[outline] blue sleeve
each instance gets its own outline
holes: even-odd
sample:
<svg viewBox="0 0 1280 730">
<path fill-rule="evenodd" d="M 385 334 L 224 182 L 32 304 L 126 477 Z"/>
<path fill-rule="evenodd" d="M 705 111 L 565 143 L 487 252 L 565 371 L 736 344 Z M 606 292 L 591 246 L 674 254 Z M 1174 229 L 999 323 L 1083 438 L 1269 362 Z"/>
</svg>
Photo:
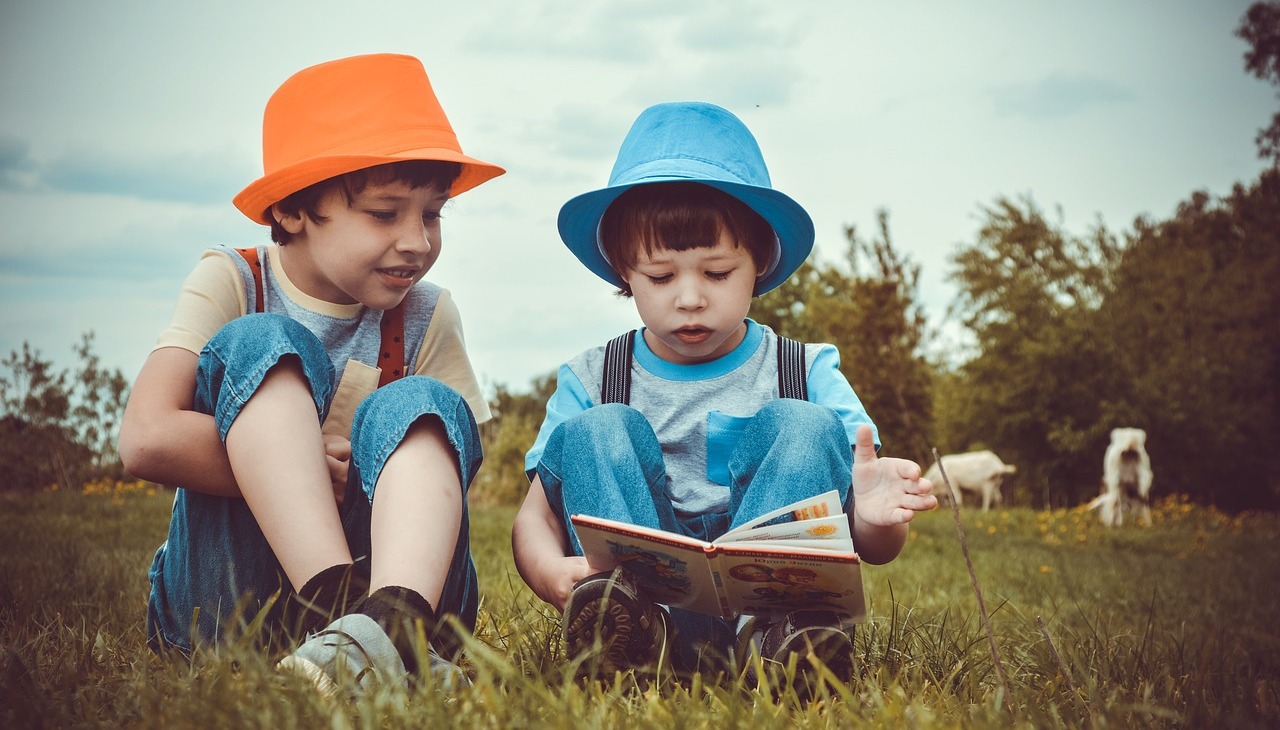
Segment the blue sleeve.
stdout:
<svg viewBox="0 0 1280 730">
<path fill-rule="evenodd" d="M 534 444 L 526 454 L 525 470 L 531 481 L 547 441 L 554 430 L 565 420 L 592 407 L 594 404 L 577 375 L 566 365 L 561 365 L 557 374 L 557 387 L 547 402 L 546 413 Z"/>
<path fill-rule="evenodd" d="M 860 424 L 871 425 L 876 449 L 881 446 L 878 430 L 846 378 L 840 370 L 840 354 L 834 346 L 823 344 L 808 364 L 807 385 L 807 395 L 810 402 L 828 407 L 835 411 L 844 425 L 851 446 L 855 443 L 856 430 Z"/>
</svg>

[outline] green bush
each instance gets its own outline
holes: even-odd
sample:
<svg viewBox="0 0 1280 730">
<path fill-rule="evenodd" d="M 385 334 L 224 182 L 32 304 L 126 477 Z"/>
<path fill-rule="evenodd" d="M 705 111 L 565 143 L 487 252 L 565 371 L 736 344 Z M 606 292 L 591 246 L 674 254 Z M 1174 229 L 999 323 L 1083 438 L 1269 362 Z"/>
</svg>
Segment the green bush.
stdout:
<svg viewBox="0 0 1280 730">
<path fill-rule="evenodd" d="M 0 363 L 4 370 L 0 377 L 0 462 L 8 467 L 8 479 L 0 486 L 0 490 L 32 491 L 53 485 L 74 488 L 97 477 L 117 478 L 123 474 L 115 447 L 115 441 L 127 396 L 127 384 L 119 369 L 104 369 L 93 349 L 94 334 L 85 333 L 75 349 L 79 365 L 74 370 L 59 370 L 24 341 L 21 353 L 14 351 Z"/>
</svg>

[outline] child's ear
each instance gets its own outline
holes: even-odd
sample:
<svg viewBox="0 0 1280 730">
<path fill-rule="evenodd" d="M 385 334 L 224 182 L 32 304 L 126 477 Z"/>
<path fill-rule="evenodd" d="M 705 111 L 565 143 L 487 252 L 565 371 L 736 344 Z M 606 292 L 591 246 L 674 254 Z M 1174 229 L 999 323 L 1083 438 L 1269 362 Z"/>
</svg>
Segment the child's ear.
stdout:
<svg viewBox="0 0 1280 730">
<path fill-rule="evenodd" d="M 272 206 L 271 210 L 271 214 L 278 223 L 283 228 L 292 235 L 296 235 L 302 232 L 304 222 L 303 217 L 305 214 L 300 211 L 295 213 L 288 213 L 277 204 Z"/>
<path fill-rule="evenodd" d="M 620 297 L 627 298 L 634 296 L 631 288 L 630 277 L 635 274 L 629 270 L 624 270 L 618 273 L 623 282 L 623 284 L 616 290 L 615 294 Z"/>
</svg>

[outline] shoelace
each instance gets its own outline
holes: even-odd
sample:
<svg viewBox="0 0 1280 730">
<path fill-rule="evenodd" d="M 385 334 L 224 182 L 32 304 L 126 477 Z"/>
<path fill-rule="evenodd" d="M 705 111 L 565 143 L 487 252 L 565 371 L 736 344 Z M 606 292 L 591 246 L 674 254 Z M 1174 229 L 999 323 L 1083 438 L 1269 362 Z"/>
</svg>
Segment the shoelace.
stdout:
<svg viewBox="0 0 1280 730">
<path fill-rule="evenodd" d="M 335 648 L 345 648 L 353 646 L 364 656 L 365 668 L 356 673 L 354 678 L 357 684 L 362 684 L 364 677 L 370 672 L 374 671 L 374 659 L 356 638 L 343 631 L 335 629 L 328 629 L 314 635 L 314 638 L 321 640 L 324 646 Z M 340 637 L 331 643 L 330 636 Z"/>
</svg>

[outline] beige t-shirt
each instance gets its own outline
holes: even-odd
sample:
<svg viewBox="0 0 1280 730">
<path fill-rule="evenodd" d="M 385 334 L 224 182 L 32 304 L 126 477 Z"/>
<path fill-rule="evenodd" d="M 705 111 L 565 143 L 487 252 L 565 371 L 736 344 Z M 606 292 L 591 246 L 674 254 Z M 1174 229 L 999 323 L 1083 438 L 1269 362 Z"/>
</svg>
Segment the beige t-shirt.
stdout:
<svg viewBox="0 0 1280 730">
<path fill-rule="evenodd" d="M 248 312 L 241 275 L 227 254 L 207 250 L 182 285 L 171 321 L 158 338 L 155 348 L 176 347 L 198 354 L 210 338 L 228 322 Z M 413 374 L 432 376 L 460 393 L 469 405 L 478 424 L 491 419 L 489 407 L 481 391 L 466 351 L 460 314 L 448 291 L 442 290 L 413 367 Z M 352 418 L 359 403 L 377 387 L 380 369 L 354 360 L 348 360 L 322 431 L 349 437 Z M 287 296 L 297 304 L 316 313 L 347 320 L 359 315 L 364 305 L 330 303 L 307 295 L 289 280 L 279 261 L 277 246 L 266 248 L 273 274 Z"/>
</svg>

